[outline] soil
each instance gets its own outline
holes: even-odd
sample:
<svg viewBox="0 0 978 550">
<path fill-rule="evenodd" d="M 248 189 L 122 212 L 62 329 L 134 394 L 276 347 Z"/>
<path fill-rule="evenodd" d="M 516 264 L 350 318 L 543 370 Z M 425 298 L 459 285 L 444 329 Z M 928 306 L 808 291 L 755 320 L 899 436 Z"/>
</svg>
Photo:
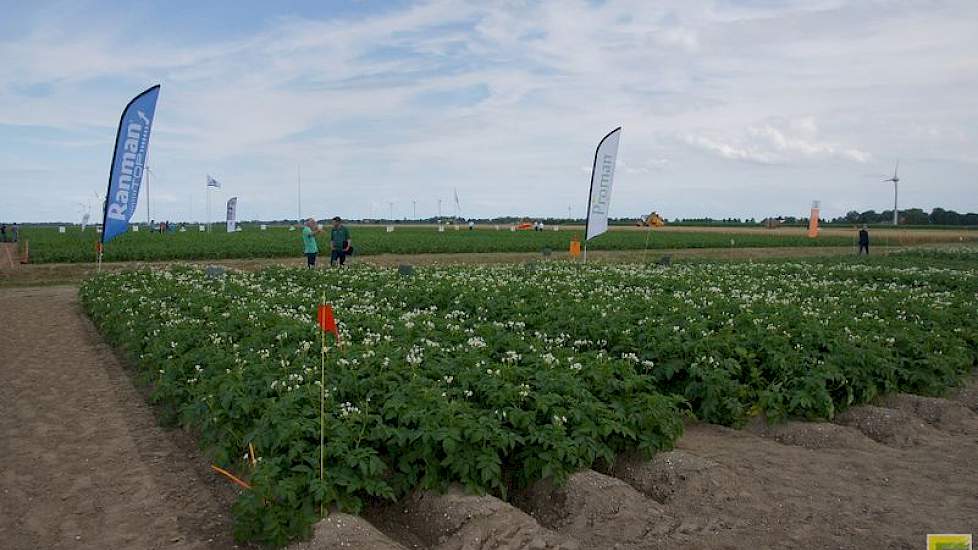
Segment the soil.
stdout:
<svg viewBox="0 0 978 550">
<path fill-rule="evenodd" d="M 405 550 L 405 547 L 392 540 L 375 527 L 364 518 L 343 513 L 334 512 L 317 524 L 311 540 L 297 543 L 290 546 L 290 550 L 316 550 L 339 549 L 347 548 L 353 550 Z"/>
<path fill-rule="evenodd" d="M 438 550 L 501 549 L 669 549 L 673 548 L 746 549 L 781 547 L 814 548 L 923 548 L 927 533 L 978 533 L 978 378 L 945 399 L 898 395 L 849 410 L 831 423 L 792 422 L 771 426 L 758 419 L 743 430 L 691 423 L 675 449 L 653 457 L 623 456 L 605 472 L 581 471 L 560 488 L 542 481 L 506 503 L 493 497 L 467 495 L 457 488 L 444 495 L 421 492 L 398 503 L 368 508 L 361 519 L 336 513 L 319 524 L 314 539 L 294 546 L 303 550 L 342 548 L 380 550 L 427 548 Z M 0 288 L 0 510 L 0 547 L 13 549 L 56 548 L 235 548 L 229 511 L 236 492 L 228 481 L 212 472 L 185 432 L 164 429 L 120 360 L 105 346 L 79 308 L 76 287 Z"/>
<path fill-rule="evenodd" d="M 590 470 L 573 474 L 563 486 L 557 487 L 549 480 L 540 481 L 513 500 L 516 504 L 527 511 L 543 525 L 580 541 L 583 548 L 600 548 L 611 540 L 622 547 L 643 547 L 648 541 L 668 534 L 678 526 L 678 522 L 668 515 L 664 506 L 641 493 L 624 481 Z"/>
<path fill-rule="evenodd" d="M 164 430 L 116 357 L 102 341 L 80 309 L 75 287 L 49 287 L 41 289 L 0 289 L 0 457 L 4 457 L 0 477 L 0 546 L 7 549 L 69 548 L 193 548 L 234 548 L 228 509 L 235 493 L 208 470 L 186 433 Z"/>
<path fill-rule="evenodd" d="M 444 494 L 421 491 L 396 504 L 376 507 L 365 514 L 368 519 L 391 536 L 402 541 L 410 548 L 430 548 L 434 550 L 504 550 L 520 548 L 531 548 L 535 550 L 577 550 L 581 547 L 577 542 L 558 535 L 542 526 L 529 515 L 493 496 L 468 495 L 460 487 L 452 487 Z"/>
</svg>

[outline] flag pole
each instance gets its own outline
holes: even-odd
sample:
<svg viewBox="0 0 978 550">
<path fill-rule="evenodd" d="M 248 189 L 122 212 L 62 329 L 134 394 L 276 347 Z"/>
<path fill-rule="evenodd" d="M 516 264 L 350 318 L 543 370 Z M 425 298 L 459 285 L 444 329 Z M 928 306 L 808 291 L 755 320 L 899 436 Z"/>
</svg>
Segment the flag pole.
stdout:
<svg viewBox="0 0 978 550">
<path fill-rule="evenodd" d="M 325 331 L 321 325 L 320 329 L 321 337 L 321 377 L 320 381 L 321 395 L 320 420 L 320 489 L 322 492 L 322 484 L 324 480 L 324 439 L 325 395 L 325 360 L 326 354 Z M 325 518 L 324 496 L 321 496 L 321 518 Z M 323 292 L 321 300 L 321 305 L 325 305 L 325 293 Z"/>
</svg>

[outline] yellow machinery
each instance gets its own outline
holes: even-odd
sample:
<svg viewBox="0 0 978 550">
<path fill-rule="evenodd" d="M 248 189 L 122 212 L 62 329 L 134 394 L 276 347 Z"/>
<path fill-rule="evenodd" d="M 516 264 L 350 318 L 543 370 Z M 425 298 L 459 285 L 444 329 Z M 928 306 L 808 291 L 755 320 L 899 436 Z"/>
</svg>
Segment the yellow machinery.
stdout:
<svg viewBox="0 0 978 550">
<path fill-rule="evenodd" d="M 641 227 L 660 227 L 665 225 L 665 220 L 659 216 L 657 212 L 653 211 L 644 219 L 640 219 L 636 224 L 636 226 Z"/>
</svg>

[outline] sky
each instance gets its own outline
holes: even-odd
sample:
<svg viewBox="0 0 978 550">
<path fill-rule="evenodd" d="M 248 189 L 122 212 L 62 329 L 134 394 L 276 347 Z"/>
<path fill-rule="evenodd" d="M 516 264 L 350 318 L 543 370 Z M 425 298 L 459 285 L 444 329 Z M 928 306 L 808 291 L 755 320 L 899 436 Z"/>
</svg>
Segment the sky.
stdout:
<svg viewBox="0 0 978 550">
<path fill-rule="evenodd" d="M 900 160 L 900 206 L 978 211 L 978 2 L 973 0 L 515 1 L 315 1 L 28 2 L 0 1 L 0 221 L 78 221 L 104 197 L 119 115 L 129 99 L 153 84 L 162 84 L 150 148 L 149 215 L 154 219 L 203 220 L 207 211 L 206 174 L 224 184 L 210 195 L 212 219 L 222 218 L 226 199 L 237 195 L 239 219 L 318 217 L 424 217 L 454 214 L 456 188 L 462 216 L 584 217 L 595 145 L 612 128 L 623 126 L 610 216 L 627 218 L 655 210 L 666 217 L 761 218 L 771 215 L 806 215 L 813 199 L 821 201 L 822 217 L 893 208 L 893 185 L 882 181 Z M 134 221 L 147 220 L 145 185 Z"/>
</svg>

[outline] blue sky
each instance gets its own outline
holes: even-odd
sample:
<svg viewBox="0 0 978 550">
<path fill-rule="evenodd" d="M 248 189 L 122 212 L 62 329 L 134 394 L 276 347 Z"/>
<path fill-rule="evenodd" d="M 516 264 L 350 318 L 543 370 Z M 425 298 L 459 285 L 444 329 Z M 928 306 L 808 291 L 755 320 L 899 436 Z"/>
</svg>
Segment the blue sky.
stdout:
<svg viewBox="0 0 978 550">
<path fill-rule="evenodd" d="M 901 159 L 901 206 L 978 211 L 978 2 L 908 0 L 501 2 L 434 1 L 430 2 L 0 2 L 0 220 L 77 220 L 104 193 L 115 130 L 121 109 L 132 96 L 154 83 L 163 84 L 150 149 L 152 218 L 203 219 L 206 173 L 224 182 L 224 189 L 212 195 L 214 219 L 223 212 L 223 201 L 236 194 L 243 219 L 297 217 L 296 176 L 301 171 L 303 216 L 386 216 L 392 200 L 396 216 L 435 214 L 439 198 L 450 214 L 456 187 L 466 216 L 583 214 L 595 141 L 617 125 L 624 126 L 611 216 L 633 216 L 654 209 L 669 217 L 763 217 L 774 214 L 806 214 L 811 200 L 821 200 L 825 216 L 892 206 L 892 187 L 879 181 Z M 143 201 L 134 219 L 147 217 Z"/>
</svg>

